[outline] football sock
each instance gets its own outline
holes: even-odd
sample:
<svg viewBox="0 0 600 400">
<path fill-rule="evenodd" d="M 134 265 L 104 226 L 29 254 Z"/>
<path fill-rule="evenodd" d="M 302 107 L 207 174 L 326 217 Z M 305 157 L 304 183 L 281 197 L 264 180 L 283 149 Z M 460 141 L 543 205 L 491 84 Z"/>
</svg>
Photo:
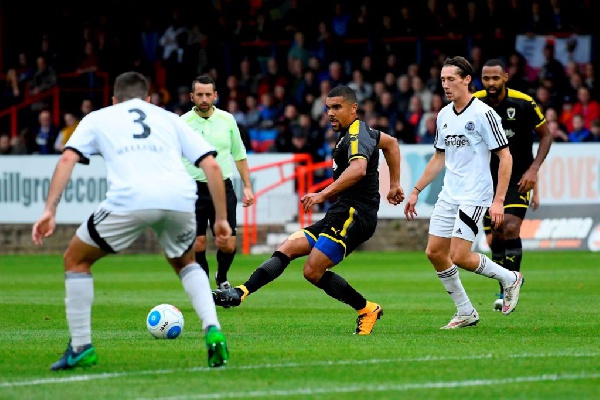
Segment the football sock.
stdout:
<svg viewBox="0 0 600 400">
<path fill-rule="evenodd" d="M 505 256 L 505 261 L 503 265 L 505 268 L 511 271 L 520 271 L 522 256 L 522 242 L 520 237 L 515 239 L 509 239 L 505 240 L 506 253 Z"/>
<path fill-rule="evenodd" d="M 220 328 L 217 316 L 216 309 L 212 295 L 208 278 L 199 265 L 195 263 L 190 263 L 179 272 L 180 278 L 185 291 L 189 298 L 195 311 L 202 323 L 203 330 L 206 330 L 209 325 L 214 325 Z"/>
<path fill-rule="evenodd" d="M 271 257 L 260 265 L 251 275 L 244 285 L 248 289 L 249 293 L 253 293 L 262 287 L 280 276 L 290 263 L 291 259 L 286 255 L 276 250 Z"/>
<path fill-rule="evenodd" d="M 65 300 L 66 316 L 71 337 L 71 347 L 76 348 L 91 343 L 91 312 L 94 295 L 94 289 L 93 278 L 91 274 L 84 272 L 67 272 L 65 275 L 65 282 L 66 296 Z"/>
<path fill-rule="evenodd" d="M 467 315 L 471 314 L 474 308 L 463 286 L 459 276 L 459 270 L 456 265 L 452 265 L 449 269 L 437 272 L 437 275 L 447 292 L 451 297 L 455 304 L 459 315 Z"/>
<path fill-rule="evenodd" d="M 216 279 L 218 282 L 222 282 L 227 281 L 227 274 L 229 270 L 234 259 L 236 253 L 236 249 L 231 253 L 226 253 L 218 249 L 216 256 L 218 267 Z"/>
<path fill-rule="evenodd" d="M 365 308 L 367 304 L 367 300 L 351 286 L 345 279 L 331 271 L 326 271 L 319 281 L 315 285 L 326 292 L 330 296 L 337 300 L 349 305 L 357 311 Z"/>
<path fill-rule="evenodd" d="M 198 252 L 195 252 L 195 259 L 197 264 L 204 270 L 208 277 L 209 275 L 209 267 L 208 262 L 206 258 L 206 251 L 202 251 Z"/>
<path fill-rule="evenodd" d="M 479 260 L 479 265 L 474 272 L 477 274 L 481 275 L 498 280 L 500 284 L 506 286 L 506 285 L 510 286 L 515 282 L 516 278 L 515 274 L 507 269 L 497 264 L 491 260 L 483 254 L 479 254 L 480 262 Z"/>
<path fill-rule="evenodd" d="M 499 265 L 503 266 L 505 259 L 505 244 L 504 240 L 496 240 L 492 239 L 492 243 L 491 243 L 490 247 L 492 254 L 492 261 Z M 503 288 L 501 283 L 499 281 L 500 294 L 504 293 L 503 292 Z"/>
<path fill-rule="evenodd" d="M 505 242 L 502 240 L 496 240 L 492 239 L 492 243 L 491 243 L 490 247 L 492 254 L 492 259 L 496 264 L 503 265 L 505 257 Z"/>
</svg>

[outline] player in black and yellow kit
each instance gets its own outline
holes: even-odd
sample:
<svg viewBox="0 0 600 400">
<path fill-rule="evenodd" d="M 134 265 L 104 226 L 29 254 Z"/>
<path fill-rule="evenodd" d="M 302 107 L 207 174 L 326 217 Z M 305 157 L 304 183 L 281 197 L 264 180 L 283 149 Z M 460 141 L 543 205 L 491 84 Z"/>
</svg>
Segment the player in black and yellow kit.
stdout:
<svg viewBox="0 0 600 400">
<path fill-rule="evenodd" d="M 489 247 L 491 247 L 492 239 L 491 216 L 486 212 L 482 221 L 483 225 L 483 230 L 486 238 L 486 242 Z M 537 181 L 532 191 L 531 198 L 530 206 L 534 212 L 539 206 L 540 204 L 538 186 Z M 500 300 L 499 304 L 503 303 Z"/>
<path fill-rule="evenodd" d="M 404 201 L 404 194 L 400 186 L 400 153 L 397 140 L 387 134 L 371 128 L 357 118 L 358 103 L 355 92 L 347 86 L 338 86 L 330 91 L 326 99 L 327 113 L 332 127 L 339 135 L 333 154 L 333 183 L 317 193 L 308 193 L 300 200 L 307 212 L 315 205 L 335 196 L 337 199 L 328 210 L 323 219 L 291 235 L 280 245 L 270 258 L 261 264 L 244 284 L 231 289 L 213 291 L 215 304 L 222 306 L 237 306 L 249 295 L 280 276 L 291 261 L 299 257 L 308 255 L 303 270 L 305 279 L 335 299 L 349 305 L 358 312 L 355 334 L 364 335 L 370 334 L 375 323 L 384 312 L 379 304 L 368 301 L 343 278 L 331 270 L 361 244 L 369 239 L 375 232 L 380 201 L 379 186 L 379 148 L 383 152 L 390 174 L 390 189 L 386 198 L 390 204 L 397 205 Z"/>
<path fill-rule="evenodd" d="M 492 242 L 490 246 L 492 253 L 492 260 L 513 271 L 520 271 L 522 256 L 522 244 L 520 236 L 520 228 L 530 203 L 530 194 L 537 181 L 539 169 L 550 149 L 553 139 L 543 114 L 536 102 L 529 96 L 523 93 L 506 87 L 508 76 L 504 63 L 496 58 L 485 62 L 482 71 L 482 81 L 485 90 L 478 91 L 474 95 L 494 109 L 501 117 L 504 130 L 509 141 L 509 147 L 513 160 L 512 172 L 504 204 L 505 215 L 503 224 L 500 228 L 492 230 Z M 495 188 L 497 178 L 498 158 L 493 154 L 490 163 Z M 534 133 L 540 136 L 538 151 L 534 158 L 533 154 Z"/>
</svg>

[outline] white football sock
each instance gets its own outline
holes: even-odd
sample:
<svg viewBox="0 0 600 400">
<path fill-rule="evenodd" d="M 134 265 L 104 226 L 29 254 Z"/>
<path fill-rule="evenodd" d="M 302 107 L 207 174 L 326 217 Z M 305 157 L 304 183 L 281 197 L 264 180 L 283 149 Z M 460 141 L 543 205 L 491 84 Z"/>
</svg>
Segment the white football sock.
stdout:
<svg viewBox="0 0 600 400">
<path fill-rule="evenodd" d="M 463 286 L 459 276 L 459 271 L 456 265 L 452 265 L 449 269 L 437 273 L 438 277 L 453 300 L 457 308 L 459 315 L 470 315 L 474 309 Z"/>
<path fill-rule="evenodd" d="M 181 270 L 179 274 L 184 288 L 191 302 L 193 307 L 202 323 L 202 327 L 205 332 L 208 326 L 213 325 L 220 327 L 209 281 L 207 275 L 198 264 L 194 262 L 188 265 Z"/>
<path fill-rule="evenodd" d="M 498 280 L 504 287 L 512 285 L 516 280 L 516 275 L 511 271 L 501 266 L 493 261 L 483 254 L 479 254 L 480 260 L 479 265 L 474 272 L 477 274 L 481 275 Z"/>
<path fill-rule="evenodd" d="M 70 272 L 65 273 L 65 281 L 66 295 L 65 300 L 66 316 L 71 337 L 71 346 L 74 348 L 86 345 L 91 343 L 91 310 L 94 297 L 94 288 L 92 275 L 88 273 Z"/>
</svg>

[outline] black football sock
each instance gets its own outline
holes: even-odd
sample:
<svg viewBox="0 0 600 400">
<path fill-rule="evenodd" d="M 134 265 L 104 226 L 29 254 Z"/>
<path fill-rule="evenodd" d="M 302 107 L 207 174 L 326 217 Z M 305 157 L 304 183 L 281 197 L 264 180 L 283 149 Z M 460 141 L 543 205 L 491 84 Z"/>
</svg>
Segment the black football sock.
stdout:
<svg viewBox="0 0 600 400">
<path fill-rule="evenodd" d="M 244 285 L 251 294 L 263 286 L 274 280 L 282 274 L 291 261 L 291 259 L 286 255 L 276 250 L 271 257 L 260 265 L 251 275 Z M 240 288 L 235 290 L 241 292 Z"/>
<path fill-rule="evenodd" d="M 505 244 L 504 240 L 492 239 L 492 242 L 490 246 L 492 254 L 492 261 L 501 266 L 503 266 L 505 259 Z M 503 292 L 503 288 L 501 283 L 499 281 L 500 294 L 504 293 Z"/>
<path fill-rule="evenodd" d="M 366 299 L 351 286 L 345 279 L 331 271 L 326 271 L 319 281 L 314 285 L 323 290 L 330 296 L 337 300 L 349 305 L 357 311 L 365 308 L 367 303 Z"/>
<path fill-rule="evenodd" d="M 520 237 L 515 239 L 509 239 L 505 240 L 505 245 L 506 249 L 504 267 L 511 271 L 520 271 L 521 266 L 522 254 L 522 242 Z"/>
<path fill-rule="evenodd" d="M 227 274 L 229 270 L 234 259 L 236 253 L 236 249 L 231 253 L 226 253 L 218 249 L 216 256 L 218 267 L 216 278 L 217 282 L 223 282 L 227 281 Z"/>
<path fill-rule="evenodd" d="M 195 259 L 196 261 L 209 277 L 209 266 L 206 257 L 206 251 L 201 251 L 199 252 L 195 252 Z"/>
</svg>

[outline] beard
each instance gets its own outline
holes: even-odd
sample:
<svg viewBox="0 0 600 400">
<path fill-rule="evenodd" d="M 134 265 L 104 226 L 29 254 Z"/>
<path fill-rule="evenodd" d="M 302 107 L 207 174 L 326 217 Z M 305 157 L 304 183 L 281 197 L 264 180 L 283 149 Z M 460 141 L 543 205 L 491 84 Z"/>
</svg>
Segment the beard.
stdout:
<svg viewBox="0 0 600 400">
<path fill-rule="evenodd" d="M 505 90 L 504 87 L 499 87 L 501 88 L 497 88 L 494 92 L 490 92 L 489 90 L 486 90 L 487 96 L 491 97 L 492 98 L 497 99 L 504 91 Z"/>
</svg>

